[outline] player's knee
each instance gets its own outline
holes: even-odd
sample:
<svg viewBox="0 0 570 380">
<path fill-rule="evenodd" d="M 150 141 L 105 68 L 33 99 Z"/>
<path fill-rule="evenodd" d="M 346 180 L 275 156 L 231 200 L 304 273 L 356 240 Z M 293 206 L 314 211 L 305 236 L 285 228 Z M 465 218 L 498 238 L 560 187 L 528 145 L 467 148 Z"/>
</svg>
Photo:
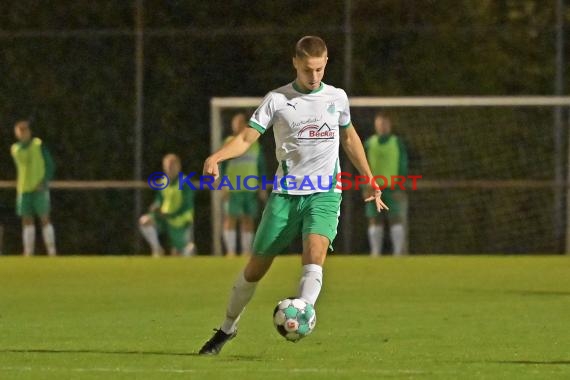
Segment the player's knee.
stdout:
<svg viewBox="0 0 570 380">
<path fill-rule="evenodd" d="M 240 220 L 243 230 L 247 232 L 253 232 L 254 226 L 253 219 L 250 217 L 244 217 Z"/>
<path fill-rule="evenodd" d="M 144 226 L 152 225 L 152 218 L 147 213 L 139 218 L 139 225 Z"/>
<path fill-rule="evenodd" d="M 246 266 L 244 270 L 244 277 L 246 281 L 251 282 L 257 282 L 261 280 L 270 267 L 273 260 L 273 258 L 262 258 L 253 256 L 250 260 Z"/>
<path fill-rule="evenodd" d="M 22 217 L 22 225 L 25 226 L 33 225 L 34 224 L 34 220 L 33 217 Z"/>
</svg>

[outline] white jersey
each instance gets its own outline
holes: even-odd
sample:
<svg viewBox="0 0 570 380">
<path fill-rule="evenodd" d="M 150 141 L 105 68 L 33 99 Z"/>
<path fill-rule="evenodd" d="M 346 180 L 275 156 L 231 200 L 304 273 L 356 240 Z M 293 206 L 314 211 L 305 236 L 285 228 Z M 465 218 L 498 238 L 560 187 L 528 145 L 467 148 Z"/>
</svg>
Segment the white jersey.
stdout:
<svg viewBox="0 0 570 380">
<path fill-rule="evenodd" d="M 310 93 L 301 93 L 293 82 L 268 93 L 249 121 L 249 126 L 263 133 L 273 125 L 276 145 L 276 156 L 279 164 L 274 183 L 274 192 L 298 195 L 332 191 L 341 192 L 336 187 L 336 176 L 340 171 L 339 158 L 340 128 L 350 127 L 351 122 L 348 98 L 344 90 L 322 83 L 319 88 Z"/>
</svg>

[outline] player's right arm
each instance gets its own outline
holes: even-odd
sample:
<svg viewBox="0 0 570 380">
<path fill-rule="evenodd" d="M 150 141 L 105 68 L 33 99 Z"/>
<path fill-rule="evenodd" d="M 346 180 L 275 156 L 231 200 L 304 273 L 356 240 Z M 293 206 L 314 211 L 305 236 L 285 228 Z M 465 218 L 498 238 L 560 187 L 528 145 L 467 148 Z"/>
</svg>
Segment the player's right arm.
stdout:
<svg viewBox="0 0 570 380">
<path fill-rule="evenodd" d="M 203 171 L 204 175 L 212 176 L 217 179 L 220 175 L 218 165 L 222 162 L 226 160 L 238 157 L 244 154 L 250 147 L 261 135 L 255 128 L 246 128 L 236 136 L 229 142 L 223 146 L 216 152 L 207 158 L 204 164 Z"/>
</svg>

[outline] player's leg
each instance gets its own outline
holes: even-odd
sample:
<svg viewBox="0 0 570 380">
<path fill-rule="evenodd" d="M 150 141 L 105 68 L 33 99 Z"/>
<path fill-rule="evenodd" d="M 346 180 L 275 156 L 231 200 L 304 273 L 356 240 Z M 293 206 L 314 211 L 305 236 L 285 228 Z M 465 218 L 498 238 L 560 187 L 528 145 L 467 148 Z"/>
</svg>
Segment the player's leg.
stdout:
<svg viewBox="0 0 570 380">
<path fill-rule="evenodd" d="M 242 207 L 243 205 L 243 214 L 240 218 L 240 227 L 241 249 L 241 254 L 244 256 L 248 256 L 251 254 L 254 231 L 254 221 L 258 211 L 257 193 L 252 191 L 253 192 L 243 192 Z"/>
<path fill-rule="evenodd" d="M 32 197 L 30 193 L 18 193 L 16 207 L 17 215 L 22 218 L 22 231 L 23 253 L 24 256 L 31 256 L 34 254 L 35 240 L 35 235 L 36 233 L 35 228 Z"/>
<path fill-rule="evenodd" d="M 194 227 L 193 223 L 190 223 L 185 229 L 185 233 L 184 233 L 186 244 L 183 250 L 182 255 L 186 257 L 194 256 L 196 253 L 196 246 L 194 242 Z"/>
<path fill-rule="evenodd" d="M 28 217 L 22 217 L 22 236 L 24 252 L 24 256 L 34 256 L 35 241 L 35 237 L 36 233 L 34 219 L 35 218 L 27 216 Z"/>
<path fill-rule="evenodd" d="M 224 219 L 223 234 L 223 238 L 226 249 L 226 257 L 232 257 L 236 256 L 237 248 L 237 231 L 236 233 L 237 218 L 239 215 L 239 205 L 237 202 L 236 192 L 230 192 L 228 199 L 226 203 L 226 207 Z"/>
<path fill-rule="evenodd" d="M 367 218 L 369 222 L 368 227 L 368 238 L 370 249 L 370 255 L 374 257 L 380 256 L 382 254 L 383 238 L 383 226 L 378 219 L 378 212 L 375 203 L 371 202 L 367 202 L 365 206 L 365 213 Z"/>
<path fill-rule="evenodd" d="M 158 228 L 156 218 L 151 214 L 146 214 L 141 216 L 139 220 L 139 227 L 142 234 L 145 239 L 150 245 L 153 257 L 159 257 L 164 255 L 164 250 L 160 243 L 158 235 Z"/>
<path fill-rule="evenodd" d="M 390 210 L 387 215 L 390 223 L 390 236 L 393 248 L 393 254 L 396 256 L 400 256 L 404 254 L 405 236 L 405 229 L 404 225 L 406 205 L 406 201 L 405 194 L 401 192 L 395 192 L 391 194 L 390 205 L 389 204 Z"/>
<path fill-rule="evenodd" d="M 315 304 L 322 288 L 323 278 L 323 266 L 330 243 L 327 237 L 320 235 L 311 233 L 306 236 L 303 242 L 303 252 L 302 259 L 303 271 L 299 286 L 298 297 L 303 299 L 313 305 Z"/>
<path fill-rule="evenodd" d="M 252 245 L 254 233 L 254 222 L 252 217 L 245 215 L 240 218 L 240 229 L 241 251 L 241 256 L 251 256 Z"/>
<path fill-rule="evenodd" d="M 43 239 L 49 256 L 55 256 L 56 254 L 55 233 L 53 225 L 50 220 L 49 214 L 50 212 L 50 195 L 49 190 L 45 190 L 41 191 L 33 192 L 33 204 L 35 213 L 39 216 L 41 222 Z"/>
<path fill-rule="evenodd" d="M 226 247 L 226 256 L 230 257 L 234 257 L 236 255 L 237 247 L 237 231 L 236 233 L 237 219 L 229 215 L 225 215 L 224 220 L 223 240 Z"/>
<path fill-rule="evenodd" d="M 246 306 L 254 294 L 257 284 L 269 269 L 275 256 L 280 253 L 288 246 L 300 227 L 301 219 L 290 215 L 290 211 L 296 208 L 296 199 L 280 194 L 272 194 L 262 217 L 253 245 L 253 253 L 244 269 L 238 276 L 232 288 L 226 311 L 226 316 L 220 328 L 209 341 L 207 341 L 198 353 L 214 355 L 219 353 L 225 343 L 234 337 L 237 332 L 237 324 Z"/>
<path fill-rule="evenodd" d="M 303 252 L 302 259 L 303 271 L 299 286 L 298 297 L 303 299 L 314 305 L 320 293 L 323 281 L 323 265 L 329 248 L 332 248 L 332 243 L 336 236 L 340 209 L 341 197 L 340 193 L 318 193 L 307 197 L 305 204 L 303 208 L 306 212 L 303 222 Z"/>
</svg>

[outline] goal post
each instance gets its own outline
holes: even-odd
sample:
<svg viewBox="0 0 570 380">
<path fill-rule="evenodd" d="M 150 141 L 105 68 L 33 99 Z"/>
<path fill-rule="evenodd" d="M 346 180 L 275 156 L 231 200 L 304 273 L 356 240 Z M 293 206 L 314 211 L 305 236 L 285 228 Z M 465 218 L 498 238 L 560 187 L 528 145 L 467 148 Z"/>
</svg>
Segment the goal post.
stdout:
<svg viewBox="0 0 570 380">
<path fill-rule="evenodd" d="M 418 183 L 417 199 L 410 203 L 410 215 L 413 234 L 409 240 L 449 239 L 458 229 L 453 220 L 445 221 L 460 210 L 462 217 L 455 222 L 466 222 L 475 226 L 481 223 L 490 224 L 484 231 L 498 240 L 489 243 L 489 249 L 500 249 L 506 252 L 526 252 L 555 251 L 553 243 L 547 242 L 540 227 L 548 219 L 559 219 L 548 223 L 548 227 L 563 228 L 564 235 L 560 250 L 570 254 L 570 148 L 569 118 L 570 96 L 456 96 L 452 97 L 349 97 L 352 118 L 363 140 L 372 134 L 372 118 L 376 109 L 384 109 L 396 118 L 395 133 L 404 132 L 404 143 L 409 141 L 415 155 L 410 160 L 410 170 L 423 177 Z M 261 97 L 215 97 L 210 100 L 211 116 L 211 150 L 216 150 L 221 146 L 224 133 L 229 133 L 229 117 L 238 110 L 253 110 L 262 102 Z M 215 191 L 212 195 L 212 246 L 215 255 L 222 255 L 222 195 Z M 339 234 L 347 245 L 365 240 L 346 229 L 355 225 L 354 205 L 344 202 Z M 552 111 L 559 109 L 566 113 L 564 120 L 565 152 L 552 153 L 554 120 Z M 526 189 L 530 192 L 543 192 L 549 206 L 529 204 L 528 208 L 541 209 L 516 215 L 516 211 L 523 203 Z M 528 246 L 519 244 L 519 235 L 508 231 L 509 227 L 520 230 L 520 220 L 528 217 Z M 445 228 L 435 229 L 437 236 L 430 237 L 421 232 L 428 226 L 433 227 L 429 220 L 431 216 L 440 223 L 450 223 Z M 469 215 L 469 208 L 477 204 L 477 197 L 482 196 L 494 205 L 483 211 L 484 205 L 479 207 L 477 215 Z M 436 200 L 454 202 L 449 212 L 441 212 L 435 205 Z M 556 164 L 562 167 L 566 178 L 554 178 Z M 461 251 L 461 237 L 457 242 L 448 246 Z M 533 238 L 545 239 L 541 244 L 531 243 Z M 480 231 L 467 234 L 475 241 Z M 525 172 L 525 165 L 531 165 L 529 172 Z M 499 231 L 493 232 L 494 225 Z"/>
</svg>

